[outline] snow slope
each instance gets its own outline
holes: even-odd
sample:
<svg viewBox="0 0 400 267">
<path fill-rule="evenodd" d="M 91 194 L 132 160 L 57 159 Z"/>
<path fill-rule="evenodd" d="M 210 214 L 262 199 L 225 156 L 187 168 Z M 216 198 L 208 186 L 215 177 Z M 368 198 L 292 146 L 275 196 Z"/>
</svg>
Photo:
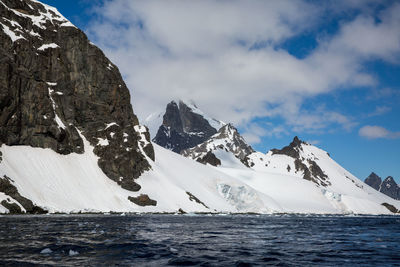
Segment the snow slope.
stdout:
<svg viewBox="0 0 400 267">
<path fill-rule="evenodd" d="M 138 192 L 132 192 L 123 189 L 105 175 L 97 165 L 97 157 L 93 154 L 91 145 L 85 140 L 85 154 L 60 155 L 49 149 L 35 148 L 24 146 L 9 146 L 3 145 L 0 149 L 2 153 L 2 160 L 0 164 L 0 177 L 9 176 L 22 196 L 29 198 L 36 204 L 52 212 L 107 212 L 111 211 L 122 212 L 176 212 L 181 209 L 187 212 L 255 212 L 262 213 L 283 212 L 306 213 L 350 213 L 373 214 L 390 214 L 388 210 L 379 203 L 386 202 L 400 208 L 399 202 L 391 199 L 365 185 L 338 165 L 331 163 L 323 167 L 330 170 L 330 175 L 343 173 L 351 178 L 343 181 L 339 178 L 332 180 L 332 187 L 318 187 L 313 183 L 290 173 L 283 174 L 272 168 L 246 168 L 235 156 L 225 151 L 216 152 L 224 164 L 220 168 L 201 164 L 165 149 L 155 144 L 156 162 L 152 163 L 152 170 L 142 175 L 137 181 L 143 188 Z M 146 194 L 157 202 L 156 206 L 141 207 L 129 201 L 128 196 L 136 196 Z M 307 151 L 323 158 L 325 152 L 310 146 Z M 349 187 L 358 182 L 363 188 Z M 0 200 L 8 198 L 4 194 L 0 194 Z M 7 212 L 6 208 L 0 207 L 0 212 Z M 269 155 L 264 155 L 265 161 Z M 189 196 L 194 196 L 199 202 Z"/>
<path fill-rule="evenodd" d="M 1 146 L 2 158 L 0 165 L 0 177 L 6 175 L 11 178 L 21 195 L 31 200 L 37 205 L 51 212 L 107 212 L 111 211 L 122 212 L 176 212 L 180 209 L 189 212 L 271 212 L 279 207 L 273 200 L 234 178 L 206 166 L 199 164 L 154 144 L 156 154 L 158 157 L 151 170 L 140 177 L 137 181 L 143 188 L 138 192 L 132 192 L 123 189 L 105 175 L 97 165 L 97 157 L 93 152 L 93 147 L 85 140 L 85 154 L 72 153 L 68 155 L 61 155 L 49 149 L 35 148 L 27 146 Z M 142 194 L 148 194 L 150 198 L 157 201 L 157 205 L 142 207 L 129 201 L 128 196 L 136 197 Z M 203 204 L 196 202 L 188 193 L 200 200 Z M 1 206 L 0 213 L 8 211 Z M 0 195 L 0 201 L 8 197 Z"/>
<path fill-rule="evenodd" d="M 271 150 L 266 154 L 255 152 L 247 156 L 250 167 L 246 167 L 240 159 L 232 152 L 221 146 L 221 140 L 216 139 L 214 143 L 209 141 L 205 142 L 207 148 L 221 161 L 221 165 L 216 168 L 225 173 L 238 179 L 275 200 L 280 206 L 282 212 L 306 213 L 338 213 L 377 214 L 391 214 L 381 203 L 388 203 L 398 208 L 400 207 L 400 202 L 392 199 L 368 186 L 342 167 L 331 158 L 328 153 L 312 145 L 302 142 L 298 149 L 300 162 L 311 169 L 311 162 L 315 162 L 323 171 L 324 177 L 317 176 L 314 181 L 304 180 L 304 171 L 296 168 L 295 158 L 282 154 L 274 154 Z"/>
</svg>

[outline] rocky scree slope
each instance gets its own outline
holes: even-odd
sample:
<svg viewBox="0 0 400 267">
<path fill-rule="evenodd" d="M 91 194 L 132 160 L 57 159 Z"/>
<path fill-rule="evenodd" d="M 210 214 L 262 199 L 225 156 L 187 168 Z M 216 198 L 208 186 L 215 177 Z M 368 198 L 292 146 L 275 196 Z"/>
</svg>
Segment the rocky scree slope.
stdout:
<svg viewBox="0 0 400 267">
<path fill-rule="evenodd" d="M 382 181 L 381 177 L 380 177 L 376 174 L 373 171 L 365 180 L 364 182 L 376 190 L 394 199 L 399 200 L 400 200 L 400 188 L 393 178 L 393 177 L 389 176 L 385 179 Z"/>
<path fill-rule="evenodd" d="M 108 60 L 100 49 L 90 43 L 85 34 L 66 19 L 54 8 L 36 1 L 0 0 L 0 145 L 14 146 L 21 145 L 51 149 L 60 154 L 67 155 L 71 153 L 84 153 L 83 138 L 87 139 L 94 148 L 94 152 L 98 157 L 98 164 L 105 174 L 125 189 L 136 191 L 141 188 L 134 180 L 150 168 L 149 159 L 154 159 L 154 154 L 147 129 L 140 125 L 132 110 L 129 91 L 125 84 L 117 67 Z"/>
<path fill-rule="evenodd" d="M 201 110 L 199 110 L 195 104 L 190 104 L 181 100 L 176 101 L 172 101 L 167 105 L 165 113 L 163 117 L 162 125 L 159 128 L 153 141 L 163 147 L 171 150 L 177 153 L 181 153 L 185 149 L 191 148 L 207 140 L 219 130 L 225 123 L 207 117 Z"/>
</svg>

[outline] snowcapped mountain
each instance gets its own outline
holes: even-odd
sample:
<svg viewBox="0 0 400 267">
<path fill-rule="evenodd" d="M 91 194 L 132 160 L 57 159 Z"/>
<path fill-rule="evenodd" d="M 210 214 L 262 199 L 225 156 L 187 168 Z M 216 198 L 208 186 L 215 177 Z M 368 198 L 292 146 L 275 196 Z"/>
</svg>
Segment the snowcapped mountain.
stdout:
<svg viewBox="0 0 400 267">
<path fill-rule="evenodd" d="M 207 116 L 193 103 L 188 103 L 180 100 L 178 101 L 172 101 L 168 104 L 161 124 L 153 141 L 161 146 L 178 153 L 185 149 L 193 147 L 198 144 L 203 142 L 216 133 L 225 123 L 211 118 Z M 154 119 L 156 120 L 161 116 L 157 115 Z M 152 124 L 149 120 L 148 123 Z"/>
<path fill-rule="evenodd" d="M 196 161 L 209 166 L 229 176 L 234 177 L 252 188 L 258 193 L 269 197 L 268 207 L 278 212 L 347 213 L 371 213 L 375 214 L 386 213 L 397 210 L 399 206 L 399 202 L 377 192 L 354 176 L 334 161 L 328 153 L 295 137 L 289 145 L 281 149 L 273 149 L 265 154 L 253 150 L 240 135 L 237 129 L 230 124 L 226 124 L 216 133 L 203 142 L 191 148 L 183 150 L 181 154 Z M 168 116 L 167 112 L 164 117 Z"/>
<path fill-rule="evenodd" d="M 329 157 L 328 153 L 295 138 L 289 146 L 263 154 L 252 149 L 233 126 L 211 118 L 191 103 L 180 101 L 169 102 L 164 116 L 157 114 L 145 122 L 158 121 L 160 126 L 154 140 L 157 144 L 151 143 L 148 129 L 140 124 L 132 109 L 129 92 L 116 66 L 105 57 L 101 50 L 89 42 L 85 34 L 70 23 L 54 8 L 33 0 L 0 0 L 0 126 L 0 213 L 93 212 L 188 212 L 327 213 L 389 214 L 399 210 L 400 202 L 377 191 L 356 178 Z M 187 158 L 175 152 L 182 152 Z"/>
<path fill-rule="evenodd" d="M 186 157 L 189 157 L 199 162 L 204 163 L 208 163 L 214 166 L 218 166 L 221 165 L 221 159 L 219 158 L 226 159 L 222 154 L 230 153 L 244 164 L 248 166 L 247 158 L 250 154 L 255 152 L 251 146 L 246 143 L 235 127 L 231 124 L 226 124 L 214 135 L 204 142 L 192 148 L 187 149 L 182 151 L 181 154 Z M 226 161 L 223 163 L 226 164 Z"/>
<path fill-rule="evenodd" d="M 376 174 L 373 171 L 365 180 L 364 182 L 369 185 L 376 190 L 394 199 L 399 200 L 400 200 L 400 188 L 393 178 L 393 177 L 389 176 L 385 179 L 382 181 L 381 177 L 380 177 Z"/>
</svg>

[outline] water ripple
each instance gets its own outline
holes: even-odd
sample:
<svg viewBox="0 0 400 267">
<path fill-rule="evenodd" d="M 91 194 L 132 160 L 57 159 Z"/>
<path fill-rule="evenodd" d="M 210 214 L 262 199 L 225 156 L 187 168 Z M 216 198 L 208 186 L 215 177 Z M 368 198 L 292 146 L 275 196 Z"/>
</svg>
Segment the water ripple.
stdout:
<svg viewBox="0 0 400 267">
<path fill-rule="evenodd" d="M 55 266 L 158 266 L 162 265 L 205 266 L 306 266 L 310 265 L 325 266 L 351 266 L 358 265 L 389 266 L 400 265 L 400 226 L 398 217 L 390 216 L 362 216 L 358 217 L 281 215 L 275 216 L 243 215 L 221 216 L 126 215 L 122 217 L 117 215 L 53 215 L 49 216 L 0 216 L 0 266 Z"/>
</svg>

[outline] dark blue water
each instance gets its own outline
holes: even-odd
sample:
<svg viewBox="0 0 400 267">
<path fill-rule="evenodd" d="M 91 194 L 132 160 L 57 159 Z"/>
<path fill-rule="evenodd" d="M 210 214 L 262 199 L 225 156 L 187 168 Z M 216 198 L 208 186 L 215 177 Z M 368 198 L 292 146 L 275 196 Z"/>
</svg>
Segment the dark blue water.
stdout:
<svg viewBox="0 0 400 267">
<path fill-rule="evenodd" d="M 50 216 L 0 216 L 0 266 L 62 265 L 67 266 L 145 266 L 180 265 L 215 266 L 263 266 L 267 265 L 286 266 L 352 266 L 356 265 L 389 266 L 400 265 L 400 217 L 389 216 L 379 217 L 306 216 L 290 215 L 261 216 L 253 215 L 214 216 L 200 215 L 196 216 L 156 215 L 89 215 L 73 216 L 54 215 Z"/>
</svg>

